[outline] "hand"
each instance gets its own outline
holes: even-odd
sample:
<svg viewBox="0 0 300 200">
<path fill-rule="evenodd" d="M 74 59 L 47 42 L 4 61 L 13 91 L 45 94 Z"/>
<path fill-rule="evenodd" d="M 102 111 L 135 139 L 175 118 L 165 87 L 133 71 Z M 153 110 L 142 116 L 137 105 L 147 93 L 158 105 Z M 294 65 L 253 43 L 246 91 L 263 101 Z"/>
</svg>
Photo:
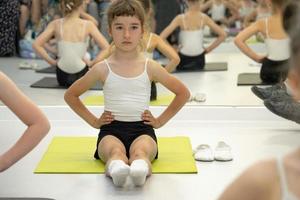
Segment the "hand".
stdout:
<svg viewBox="0 0 300 200">
<path fill-rule="evenodd" d="M 113 120 L 114 122 L 114 117 L 111 112 L 107 111 L 104 111 L 99 119 L 95 120 L 95 121 L 92 125 L 93 127 L 98 129 L 102 127 L 101 126 L 108 124 L 110 124 Z"/>
<path fill-rule="evenodd" d="M 154 117 L 153 117 L 152 113 L 148 110 L 145 110 L 143 114 L 142 115 L 142 120 L 143 120 L 145 124 L 150 125 L 154 128 L 156 128 L 156 129 L 161 127 L 162 125 L 158 119 Z"/>
<path fill-rule="evenodd" d="M 258 55 L 256 59 L 255 60 L 256 62 L 261 63 L 262 63 L 266 56 Z"/>
</svg>

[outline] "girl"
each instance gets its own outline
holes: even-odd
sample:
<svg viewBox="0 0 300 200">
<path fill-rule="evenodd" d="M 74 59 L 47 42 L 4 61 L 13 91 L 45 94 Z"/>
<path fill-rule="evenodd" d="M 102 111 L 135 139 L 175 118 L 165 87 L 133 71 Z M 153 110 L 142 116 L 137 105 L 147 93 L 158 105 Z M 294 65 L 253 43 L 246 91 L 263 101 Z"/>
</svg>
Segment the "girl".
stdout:
<svg viewBox="0 0 300 200">
<path fill-rule="evenodd" d="M 272 159 L 259 162 L 249 168 L 244 172 L 224 191 L 219 200 L 236 200 L 240 199 L 247 200 L 271 200 L 275 199 L 282 200 L 300 200 L 300 146 L 297 149 L 284 156 L 280 156 L 276 159 Z M 300 74 L 299 65 L 299 60 L 300 46 L 299 39 L 300 27 L 298 22 L 300 19 L 300 1 L 291 1 L 287 5 L 283 16 L 285 27 L 291 39 L 291 59 L 292 69 L 296 71 L 298 75 Z M 300 119 L 299 112 L 300 105 L 298 102 L 298 119 Z M 291 111 L 296 109 L 291 107 Z"/>
<path fill-rule="evenodd" d="M 206 11 L 206 10 L 210 9 L 211 17 L 214 22 L 219 25 L 224 25 L 229 26 L 229 18 L 227 18 L 226 13 L 226 9 L 228 9 L 229 10 L 231 15 L 233 16 L 237 15 L 237 11 L 238 12 L 233 3 L 227 0 L 209 0 L 202 5 L 201 8 L 202 11 Z"/>
<path fill-rule="evenodd" d="M 29 100 L 15 85 L 12 81 L 1 72 L 0 73 L 0 99 L 27 127 L 27 128 L 22 136 L 17 142 L 17 143 L 4 153 L 0 155 L 0 173 L 7 169 L 23 157 L 33 149 L 43 138 L 48 132 L 50 128 L 50 125 L 47 119 L 40 109 Z"/>
<path fill-rule="evenodd" d="M 157 141 L 153 128 L 159 128 L 168 122 L 181 108 L 185 104 L 189 97 L 188 89 L 177 79 L 171 75 L 157 63 L 152 60 L 146 59 L 139 46 L 142 42 L 143 34 L 144 17 L 145 13 L 143 8 L 139 2 L 135 0 L 114 0 L 108 9 L 108 17 L 109 31 L 112 38 L 115 49 L 107 59 L 97 64 L 84 76 L 73 84 L 65 93 L 65 100 L 75 112 L 94 128 L 100 128 L 97 144 L 97 149 L 94 156 L 106 163 L 106 172 L 108 176 L 112 177 L 113 183 L 117 186 L 123 186 L 128 175 L 136 186 L 140 186 L 144 184 L 147 176 L 151 175 L 151 161 L 158 157 L 157 146 Z M 159 82 L 175 94 L 176 96 L 171 103 L 159 117 L 154 117 L 149 110 L 151 80 Z M 103 90 L 105 101 L 104 112 L 99 118 L 89 111 L 80 100 L 79 96 L 89 89 L 97 81 L 103 82 Z"/>
<path fill-rule="evenodd" d="M 88 71 L 88 66 L 91 66 L 98 62 L 99 57 L 90 62 L 84 58 L 88 45 L 88 36 L 91 36 L 102 49 L 108 48 L 108 43 L 92 22 L 86 20 L 80 19 L 80 15 L 82 12 L 83 0 L 62 0 L 61 5 L 65 18 L 54 20 L 48 25 L 46 29 L 36 40 L 33 45 L 34 49 L 52 66 L 57 66 L 56 70 L 57 80 L 60 86 L 69 86 Z M 58 41 L 58 60 L 55 60 L 48 55 L 44 47 L 44 45 L 54 36 Z M 100 57 L 101 53 L 97 56 Z"/>
<path fill-rule="evenodd" d="M 269 6 L 267 0 L 258 0 L 257 2 L 257 6 L 255 10 L 253 10 L 250 14 L 246 16 L 243 23 L 243 27 L 245 28 L 250 25 L 252 21 L 258 21 L 260 19 L 264 19 L 270 16 L 271 16 L 271 11 Z"/>
<path fill-rule="evenodd" d="M 206 15 L 200 12 L 199 4 L 199 0 L 188 0 L 188 10 L 185 14 L 181 14 L 175 17 L 171 23 L 166 27 L 160 35 L 164 40 L 178 27 L 181 29 L 179 39 L 179 49 L 180 62 L 176 70 L 184 70 L 203 69 L 205 64 L 205 54 L 210 52 L 220 44 L 226 37 L 226 33 L 210 18 Z M 218 34 L 218 37 L 209 47 L 205 48 L 203 46 L 203 26 L 208 25 L 214 32 Z"/>
<path fill-rule="evenodd" d="M 244 53 L 252 59 L 257 62 L 262 64 L 260 74 L 261 80 L 268 84 L 275 84 L 281 82 L 285 80 L 287 76 L 288 70 L 286 66 L 290 55 L 289 50 L 289 39 L 284 30 L 282 24 L 282 10 L 285 0 L 272 0 L 272 15 L 267 18 L 259 20 L 239 33 L 234 41 L 237 47 Z M 256 53 L 246 44 L 246 40 L 259 32 L 264 34 L 267 51 L 267 56 L 260 55 Z"/>
</svg>

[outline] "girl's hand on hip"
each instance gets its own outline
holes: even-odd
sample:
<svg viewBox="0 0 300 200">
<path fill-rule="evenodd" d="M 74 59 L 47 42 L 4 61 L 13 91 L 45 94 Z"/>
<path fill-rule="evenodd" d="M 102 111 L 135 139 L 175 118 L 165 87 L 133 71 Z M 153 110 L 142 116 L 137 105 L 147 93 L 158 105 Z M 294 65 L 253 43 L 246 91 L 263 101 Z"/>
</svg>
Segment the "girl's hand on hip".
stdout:
<svg viewBox="0 0 300 200">
<path fill-rule="evenodd" d="M 161 123 L 160 122 L 157 117 L 156 119 L 149 110 L 145 110 L 143 114 L 142 115 L 142 120 L 143 120 L 145 124 L 150 125 L 154 128 L 156 128 L 156 129 L 161 127 Z"/>
</svg>

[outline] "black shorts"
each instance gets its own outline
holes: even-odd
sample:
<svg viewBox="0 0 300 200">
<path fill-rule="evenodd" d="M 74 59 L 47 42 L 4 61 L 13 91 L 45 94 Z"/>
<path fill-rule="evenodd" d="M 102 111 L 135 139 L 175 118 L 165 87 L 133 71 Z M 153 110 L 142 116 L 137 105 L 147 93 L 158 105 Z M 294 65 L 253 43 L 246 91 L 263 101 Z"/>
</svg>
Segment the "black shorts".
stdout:
<svg viewBox="0 0 300 200">
<path fill-rule="evenodd" d="M 178 66 L 177 65 L 177 70 L 180 71 L 187 71 L 200 70 L 204 68 L 205 64 L 205 52 L 202 53 L 202 54 L 195 56 L 187 56 L 179 52 L 180 62 Z"/>
<path fill-rule="evenodd" d="M 284 82 L 287 77 L 289 69 L 289 64 L 288 60 L 278 61 L 274 61 L 267 58 L 265 58 L 262 63 L 262 65 L 260 73 L 260 77 L 263 82 L 269 84 L 274 84 Z"/>
<path fill-rule="evenodd" d="M 72 74 L 65 72 L 62 70 L 57 66 L 56 67 L 56 74 L 57 80 L 60 86 L 63 86 L 68 87 L 74 83 L 75 81 L 79 79 L 83 76 L 88 72 L 88 66 L 87 66 L 79 72 Z"/>
<path fill-rule="evenodd" d="M 153 127 L 144 123 L 143 121 L 133 122 L 126 122 L 116 121 L 116 120 L 106 125 L 101 126 L 100 132 L 98 136 L 96 150 L 94 154 L 94 158 L 96 159 L 100 159 L 98 153 L 98 146 L 100 142 L 105 136 L 110 135 L 117 137 L 124 145 L 126 150 L 126 155 L 129 159 L 129 153 L 130 147 L 134 140 L 140 136 L 143 135 L 147 135 L 151 137 L 156 143 L 157 145 L 157 139 Z M 155 157 L 156 160 L 158 156 L 158 151 Z"/>
</svg>

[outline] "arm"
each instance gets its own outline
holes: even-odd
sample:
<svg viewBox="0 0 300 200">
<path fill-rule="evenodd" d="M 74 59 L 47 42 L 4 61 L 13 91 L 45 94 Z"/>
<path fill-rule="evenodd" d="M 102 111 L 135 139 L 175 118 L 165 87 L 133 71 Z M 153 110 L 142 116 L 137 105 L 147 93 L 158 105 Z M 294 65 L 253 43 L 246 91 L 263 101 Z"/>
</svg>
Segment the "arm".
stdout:
<svg viewBox="0 0 300 200">
<path fill-rule="evenodd" d="M 272 183 L 276 182 L 277 174 L 273 173 L 274 163 L 263 161 L 265 162 L 258 163 L 252 166 L 246 170 L 232 183 L 227 187 L 223 193 L 218 199 L 219 200 L 260 200 L 271 199 L 272 193 Z"/>
<path fill-rule="evenodd" d="M 210 18 L 206 15 L 203 15 L 205 24 L 209 26 L 214 32 L 218 34 L 218 38 L 211 44 L 206 49 L 206 53 L 208 53 L 210 52 L 218 46 L 225 40 L 227 36 L 224 30 L 219 26 Z"/>
<path fill-rule="evenodd" d="M 4 74 L 0 72 L 0 100 L 21 120 L 27 127 L 23 134 L 20 138 L 10 149 L 0 156 L 0 172 L 4 171 L 15 163 L 23 157 L 33 149 L 42 139 L 48 132 L 50 128 L 50 125 L 47 119 L 40 109 L 21 92 L 11 80 L 7 78 Z"/>
<path fill-rule="evenodd" d="M 87 13 L 83 10 L 80 12 L 80 17 L 83 19 L 91 21 L 95 26 L 98 26 L 99 24 L 97 20 L 92 16 Z"/>
<path fill-rule="evenodd" d="M 262 23 L 262 21 L 260 20 L 255 23 L 251 25 L 239 33 L 234 40 L 235 45 L 246 55 L 255 61 L 261 63 L 264 57 L 264 56 L 259 55 L 252 50 L 246 43 L 246 40 L 260 31 L 263 28 L 260 28 Z"/>
<path fill-rule="evenodd" d="M 160 37 L 158 35 L 154 34 L 155 42 L 157 44 L 156 47 L 161 53 L 169 59 L 169 63 L 165 66 L 165 69 L 170 73 L 175 70 L 176 66 L 179 64 L 180 60 L 179 56 L 178 55 L 174 49 Z"/>
<path fill-rule="evenodd" d="M 213 1 L 214 0 L 210 0 L 206 2 L 202 5 L 201 6 L 201 10 L 200 8 L 201 12 L 205 12 L 209 10 L 211 8 Z"/>
<path fill-rule="evenodd" d="M 100 53 L 97 56 L 94 60 L 92 60 L 90 65 L 92 66 L 101 61 L 105 58 L 109 56 L 107 51 L 104 50 L 109 49 L 109 45 L 107 41 L 103 35 L 102 35 L 94 24 L 90 23 L 88 25 L 89 32 L 90 34 L 97 44 L 101 49 Z"/>
<path fill-rule="evenodd" d="M 173 100 L 160 116 L 156 118 L 156 120 L 148 122 L 146 122 L 150 119 L 148 117 L 144 118 L 146 124 L 151 124 L 153 127 L 158 128 L 164 125 L 182 108 L 189 98 L 190 94 L 189 91 L 185 85 L 179 80 L 175 77 L 169 73 L 160 65 L 154 61 L 148 61 L 150 62 L 148 66 L 149 66 L 151 71 L 150 73 L 153 81 L 156 81 L 160 83 L 168 89 L 175 94 L 175 98 Z"/>
<path fill-rule="evenodd" d="M 255 19 L 257 15 L 257 9 L 255 9 L 255 10 L 250 13 L 250 14 L 245 17 L 243 23 L 243 27 L 245 28 L 249 26 L 251 21 Z"/>
<path fill-rule="evenodd" d="M 57 64 L 57 60 L 55 60 L 49 56 L 45 48 L 46 43 L 55 35 L 55 25 L 57 21 L 58 20 L 55 20 L 48 25 L 44 32 L 41 33 L 37 38 L 33 44 L 33 49 L 46 61 L 51 65 L 56 66 Z"/>
<path fill-rule="evenodd" d="M 176 16 L 170 24 L 160 33 L 160 37 L 165 40 L 167 39 L 169 35 L 171 35 L 172 32 L 178 27 L 180 27 L 180 20 L 181 16 L 180 18 L 181 15 L 177 15 L 179 16 Z"/>
<path fill-rule="evenodd" d="M 102 125 L 98 123 L 99 118 L 94 115 L 94 114 L 90 112 L 87 108 L 81 101 L 79 97 L 81 95 L 94 85 L 95 85 L 97 81 L 99 81 L 103 82 L 104 78 L 103 74 L 108 72 L 105 72 L 106 68 L 103 67 L 104 63 L 98 63 L 81 78 L 79 79 L 71 85 L 65 93 L 64 98 L 66 102 L 75 113 L 76 113 L 90 125 L 95 128 L 98 128 Z"/>
</svg>

